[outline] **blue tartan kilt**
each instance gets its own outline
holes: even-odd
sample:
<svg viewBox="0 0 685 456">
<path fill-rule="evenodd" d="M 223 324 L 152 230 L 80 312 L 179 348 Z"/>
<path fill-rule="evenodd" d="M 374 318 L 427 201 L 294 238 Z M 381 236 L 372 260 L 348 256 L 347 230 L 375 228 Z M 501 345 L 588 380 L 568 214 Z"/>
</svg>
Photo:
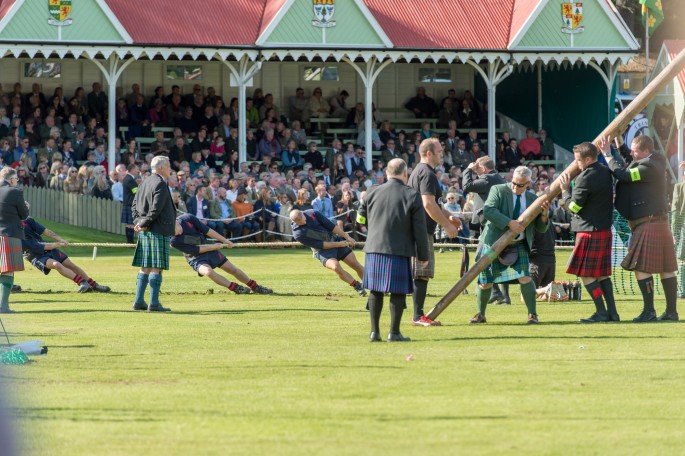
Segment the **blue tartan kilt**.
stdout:
<svg viewBox="0 0 685 456">
<path fill-rule="evenodd" d="M 134 266 L 144 268 L 151 268 L 169 270 L 170 241 L 170 237 L 146 231 L 140 231 L 132 264 Z"/>
<path fill-rule="evenodd" d="M 126 205 L 122 207 L 121 219 L 121 223 L 125 224 L 126 225 L 134 225 L 132 213 L 132 206 L 126 206 Z"/>
<path fill-rule="evenodd" d="M 518 257 L 515 263 L 510 266 L 504 266 L 496 257 L 490 265 L 479 274 L 478 279 L 478 284 L 503 283 L 518 279 L 526 276 L 530 276 L 528 252 L 525 241 L 516 244 L 517 248 Z M 482 248 L 477 255 L 478 260 L 485 249 L 490 249 L 490 246 L 483 244 Z"/>
<path fill-rule="evenodd" d="M 365 259 L 363 285 L 368 290 L 385 293 L 405 294 L 404 295 L 413 293 L 413 279 L 411 262 L 411 258 L 402 256 L 374 253 L 366 253 Z"/>
</svg>

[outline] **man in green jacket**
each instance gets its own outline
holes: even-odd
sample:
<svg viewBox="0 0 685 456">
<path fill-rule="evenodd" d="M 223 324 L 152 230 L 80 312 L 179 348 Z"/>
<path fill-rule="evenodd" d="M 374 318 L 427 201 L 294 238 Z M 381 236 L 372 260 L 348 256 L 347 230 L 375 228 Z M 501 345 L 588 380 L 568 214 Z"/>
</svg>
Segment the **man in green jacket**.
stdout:
<svg viewBox="0 0 685 456">
<path fill-rule="evenodd" d="M 487 222 L 480 238 L 480 244 L 476 257 L 476 261 L 483 255 L 492 256 L 493 262 L 478 276 L 478 286 L 476 295 L 478 312 L 469 322 L 473 324 L 486 323 L 485 312 L 491 294 L 493 283 L 501 283 L 518 279 L 528 312 L 528 324 L 538 324 L 536 308 L 536 288 L 530 277 L 528 255 L 531 249 L 535 231 L 546 232 L 548 225 L 548 216 L 549 202 L 542 204 L 542 211 L 527 228 L 519 220 L 520 215 L 537 199 L 536 195 L 527 191 L 531 180 L 531 170 L 524 166 L 519 166 L 514 171 L 511 183 L 496 185 L 491 188 L 484 206 L 483 214 Z M 498 258 L 491 247 L 507 230 L 512 231 L 518 235 Z"/>
</svg>

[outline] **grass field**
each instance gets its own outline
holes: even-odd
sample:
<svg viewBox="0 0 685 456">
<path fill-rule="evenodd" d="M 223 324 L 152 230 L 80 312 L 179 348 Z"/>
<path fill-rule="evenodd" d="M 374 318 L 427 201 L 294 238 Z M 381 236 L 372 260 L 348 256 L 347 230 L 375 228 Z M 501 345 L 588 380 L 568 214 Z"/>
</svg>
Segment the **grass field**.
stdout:
<svg viewBox="0 0 685 456">
<path fill-rule="evenodd" d="M 2 317 L 13 341 L 41 339 L 51 348 L 48 355 L 29 365 L 6 367 L 0 374 L 11 382 L 12 407 L 26 455 L 463 455 L 496 454 L 556 455 L 594 454 L 641 455 L 676 455 L 685 453 L 684 342 L 683 326 L 676 324 L 615 324 L 581 325 L 574 321 L 592 313 L 590 301 L 539 305 L 540 326 L 525 326 L 526 310 L 514 292 L 514 306 L 490 306 L 487 325 L 470 326 L 466 323 L 475 311 L 474 295 L 462 296 L 441 316 L 443 327 L 411 328 L 406 313 L 402 332 L 414 340 L 407 344 L 368 344 L 368 318 L 363 299 L 318 264 L 307 250 L 235 250 L 228 252 L 234 263 L 279 294 L 272 296 L 236 296 L 195 275 L 178 254 L 172 257 L 171 270 L 165 273 L 162 302 L 174 310 L 169 315 L 130 312 L 136 271 L 130 266 L 131 250 L 100 249 L 97 261 L 92 261 L 92 249 L 65 250 L 95 279 L 114 288 L 112 294 L 76 294 L 76 285 L 53 273 L 47 278 L 29 266 L 15 281 L 30 291 L 12 296 L 12 307 L 20 313 Z M 461 254 L 439 253 L 437 278 L 429 287 L 429 309 L 455 281 Z M 49 227 L 73 241 L 110 240 L 106 236 L 49 223 Z M 621 317 L 629 321 L 642 308 L 637 297 L 618 296 Z M 387 301 L 381 325 L 386 332 L 390 322 Z M 560 271 L 568 255 L 564 253 L 558 259 Z M 657 298 L 658 311 L 663 307 L 663 297 Z"/>
</svg>

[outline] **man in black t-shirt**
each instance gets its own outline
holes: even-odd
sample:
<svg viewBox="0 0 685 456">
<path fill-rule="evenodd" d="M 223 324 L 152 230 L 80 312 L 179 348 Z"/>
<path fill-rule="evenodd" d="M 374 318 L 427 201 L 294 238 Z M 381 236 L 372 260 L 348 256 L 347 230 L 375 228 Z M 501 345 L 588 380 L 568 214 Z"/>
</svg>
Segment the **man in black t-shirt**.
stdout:
<svg viewBox="0 0 685 456">
<path fill-rule="evenodd" d="M 427 232 L 430 255 L 430 259 L 426 266 L 422 266 L 413 258 L 414 290 L 413 294 L 414 314 L 412 325 L 417 326 L 439 326 L 440 322 L 431 320 L 424 315 L 424 304 L 427 291 L 428 280 L 434 277 L 435 259 L 432 238 L 436 227 L 439 223 L 451 239 L 457 237 L 458 231 L 461 226 L 461 220 L 442 208 L 440 201 L 442 193 L 434 168 L 440 163 L 443 153 L 443 148 L 438 139 L 434 138 L 425 139 L 420 145 L 419 150 L 421 161 L 417 164 L 409 177 L 408 185 L 418 191 L 421 196 L 424 209 L 426 214 Z"/>
<path fill-rule="evenodd" d="M 194 214 L 186 213 L 177 218 L 175 230 L 176 235 L 171 238 L 171 246 L 183 252 L 187 262 L 199 275 L 208 277 L 217 284 L 225 287 L 237 294 L 247 294 L 251 292 L 259 294 L 270 294 L 274 291 L 258 284 L 230 262 L 219 250 L 223 248 L 230 248 L 235 245 L 199 220 Z M 225 278 L 214 271 L 215 268 L 219 268 L 229 273 L 248 286 L 242 286 Z M 219 243 L 208 244 L 206 237 L 214 239 Z"/>
</svg>

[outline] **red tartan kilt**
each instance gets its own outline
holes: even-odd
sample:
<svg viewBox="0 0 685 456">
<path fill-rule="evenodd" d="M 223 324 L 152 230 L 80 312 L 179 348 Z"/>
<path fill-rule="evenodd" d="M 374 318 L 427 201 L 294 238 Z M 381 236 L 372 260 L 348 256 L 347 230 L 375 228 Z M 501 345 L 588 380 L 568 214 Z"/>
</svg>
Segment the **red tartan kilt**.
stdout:
<svg viewBox="0 0 685 456">
<path fill-rule="evenodd" d="M 24 269 L 21 240 L 18 238 L 0 236 L 0 272 L 4 273 L 8 272 L 23 271 Z"/>
<path fill-rule="evenodd" d="M 638 225 L 633 231 L 627 253 L 621 264 L 624 269 L 648 273 L 654 273 L 673 272 L 678 269 L 673 239 L 668 221 L 658 221 L 656 222 L 648 222 Z"/>
<path fill-rule="evenodd" d="M 601 230 L 603 231 L 585 232 L 577 232 L 574 249 L 568 263 L 567 273 L 575 275 L 579 277 L 593 277 L 612 276 L 611 265 L 612 235 L 611 230 Z"/>
</svg>

